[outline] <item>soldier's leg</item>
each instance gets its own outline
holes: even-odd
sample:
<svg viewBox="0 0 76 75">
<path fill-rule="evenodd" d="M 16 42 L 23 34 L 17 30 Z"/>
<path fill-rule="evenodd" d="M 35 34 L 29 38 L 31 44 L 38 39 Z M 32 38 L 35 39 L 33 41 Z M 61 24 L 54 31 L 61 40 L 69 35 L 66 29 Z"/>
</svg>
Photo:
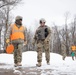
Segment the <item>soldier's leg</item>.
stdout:
<svg viewBox="0 0 76 75">
<path fill-rule="evenodd" d="M 16 66 L 17 62 L 17 52 L 18 44 L 14 43 L 13 46 L 14 44 L 14 54 L 13 52 L 14 56 L 14 62 Z"/>
<path fill-rule="evenodd" d="M 62 59 L 65 60 L 66 56 L 66 53 L 63 53 L 63 55 Z"/>
<path fill-rule="evenodd" d="M 74 51 L 75 55 L 75 60 L 76 58 L 76 50 Z"/>
<path fill-rule="evenodd" d="M 74 56 L 72 56 L 72 60 L 74 60 Z"/>
<path fill-rule="evenodd" d="M 37 60 L 38 64 L 35 65 L 39 67 L 41 66 L 42 58 L 42 49 L 43 49 L 41 44 L 38 44 L 37 47 Z"/>
<path fill-rule="evenodd" d="M 17 56 L 17 61 L 19 66 L 20 65 L 21 67 L 22 58 L 22 54 L 23 44 L 21 43 L 22 44 L 18 44 Z"/>
<path fill-rule="evenodd" d="M 48 65 L 50 64 L 50 46 L 49 42 L 45 43 L 44 43 L 45 55 L 46 60 Z"/>
<path fill-rule="evenodd" d="M 65 56 L 63 56 L 62 59 L 65 60 Z"/>
<path fill-rule="evenodd" d="M 66 56 L 66 50 L 62 50 L 62 59 L 65 60 Z"/>
</svg>

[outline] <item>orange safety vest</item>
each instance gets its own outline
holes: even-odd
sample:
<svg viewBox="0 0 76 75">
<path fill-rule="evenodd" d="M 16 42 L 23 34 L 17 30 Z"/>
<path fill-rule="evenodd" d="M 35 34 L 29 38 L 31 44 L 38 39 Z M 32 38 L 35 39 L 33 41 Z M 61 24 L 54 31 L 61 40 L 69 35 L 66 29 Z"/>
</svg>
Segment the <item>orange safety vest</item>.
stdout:
<svg viewBox="0 0 76 75">
<path fill-rule="evenodd" d="M 76 46 L 71 46 L 72 51 L 75 51 L 76 50 Z"/>
<path fill-rule="evenodd" d="M 10 38 L 12 39 L 10 40 L 22 39 L 24 40 L 24 32 L 23 34 L 24 30 L 24 27 L 22 25 L 19 29 L 15 24 L 12 26 L 12 33 Z"/>
</svg>

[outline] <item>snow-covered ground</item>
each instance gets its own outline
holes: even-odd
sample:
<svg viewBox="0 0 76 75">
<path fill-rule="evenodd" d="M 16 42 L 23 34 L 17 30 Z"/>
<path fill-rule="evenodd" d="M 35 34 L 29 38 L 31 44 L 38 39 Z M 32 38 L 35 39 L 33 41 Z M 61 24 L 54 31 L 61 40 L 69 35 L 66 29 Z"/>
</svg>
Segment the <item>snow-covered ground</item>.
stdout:
<svg viewBox="0 0 76 75">
<path fill-rule="evenodd" d="M 62 56 L 58 54 L 52 53 L 50 53 L 50 65 L 47 65 L 45 59 L 45 55 L 43 52 L 43 56 L 42 60 L 43 58 L 42 62 L 42 66 L 40 67 L 36 67 L 36 69 L 41 69 L 42 71 L 41 70 L 41 75 L 76 75 L 76 59 L 73 61 L 71 57 L 66 57 L 65 62 L 63 59 L 62 61 Z M 28 51 L 23 53 L 22 63 L 23 67 L 35 67 L 37 62 L 37 53 L 34 51 Z M 13 54 L 0 54 L 0 63 L 3 63 L 7 65 L 0 65 L 0 68 L 4 68 L 9 69 L 13 68 L 14 63 L 13 60 Z M 45 72 L 45 69 L 51 69 L 52 71 L 51 72 L 49 71 Z M 8 65 L 9 63 L 10 65 L 11 66 Z"/>
</svg>

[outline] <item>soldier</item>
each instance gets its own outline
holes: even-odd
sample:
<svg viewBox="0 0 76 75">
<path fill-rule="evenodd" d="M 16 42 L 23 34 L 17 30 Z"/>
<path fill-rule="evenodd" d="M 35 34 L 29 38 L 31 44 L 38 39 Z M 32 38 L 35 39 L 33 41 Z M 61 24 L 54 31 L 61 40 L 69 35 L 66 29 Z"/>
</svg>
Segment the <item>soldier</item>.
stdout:
<svg viewBox="0 0 76 75">
<path fill-rule="evenodd" d="M 23 44 L 27 45 L 25 44 L 27 44 L 27 30 L 22 24 L 22 17 L 21 16 L 17 16 L 15 20 L 15 23 L 8 28 L 6 36 L 6 43 L 9 44 L 7 43 L 12 43 L 14 46 L 14 62 L 15 66 L 14 64 L 15 68 L 17 66 L 22 66 L 21 61 L 22 63 L 22 52 Z"/>
<path fill-rule="evenodd" d="M 42 59 L 42 55 L 43 49 L 45 51 L 45 55 L 47 64 L 49 65 L 50 63 L 50 40 L 51 32 L 50 28 L 46 25 L 44 24 L 46 23 L 45 19 L 41 18 L 43 19 L 40 19 L 40 25 L 36 31 L 35 36 L 34 34 L 33 46 L 36 42 L 37 50 L 37 62 L 39 62 L 35 65 L 39 67 L 41 66 Z"/>
<path fill-rule="evenodd" d="M 74 60 L 74 55 L 76 59 L 76 44 L 74 44 L 76 43 L 72 44 L 71 49 L 71 55 Z"/>
<path fill-rule="evenodd" d="M 62 53 L 62 59 L 65 60 L 66 56 L 66 48 L 65 41 L 62 41 L 61 47 Z"/>
</svg>

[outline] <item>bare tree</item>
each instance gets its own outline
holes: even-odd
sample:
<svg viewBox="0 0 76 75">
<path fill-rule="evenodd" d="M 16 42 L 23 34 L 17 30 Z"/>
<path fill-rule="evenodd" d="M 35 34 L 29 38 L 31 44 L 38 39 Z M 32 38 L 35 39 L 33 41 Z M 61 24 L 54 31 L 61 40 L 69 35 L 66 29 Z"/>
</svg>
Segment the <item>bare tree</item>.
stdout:
<svg viewBox="0 0 76 75">
<path fill-rule="evenodd" d="M 53 47 L 53 52 L 61 54 L 61 44 L 60 37 L 59 33 L 60 35 L 60 30 L 57 28 L 60 28 L 56 26 L 54 22 L 53 33 L 53 41 L 52 45 L 53 43 L 52 47 L 53 45 L 52 49 Z"/>
<path fill-rule="evenodd" d="M 76 45 L 76 16 L 75 14 L 74 20 L 73 31 L 73 35 L 72 36 L 74 40 L 73 43 L 74 41 L 74 45 Z"/>
<path fill-rule="evenodd" d="M 66 52 L 68 56 L 69 54 L 69 48 L 68 43 L 69 45 L 68 38 L 69 40 L 68 31 L 68 25 L 67 27 L 68 23 L 69 22 L 67 22 L 70 14 L 71 13 L 67 12 L 63 15 L 65 16 L 65 33 L 66 41 L 65 39 L 66 43 Z"/>
<path fill-rule="evenodd" d="M 10 5 L 14 6 L 18 4 L 21 0 L 0 0 L 1 4 L 0 2 L 0 8 L 4 7 L 5 6 Z"/>
</svg>

